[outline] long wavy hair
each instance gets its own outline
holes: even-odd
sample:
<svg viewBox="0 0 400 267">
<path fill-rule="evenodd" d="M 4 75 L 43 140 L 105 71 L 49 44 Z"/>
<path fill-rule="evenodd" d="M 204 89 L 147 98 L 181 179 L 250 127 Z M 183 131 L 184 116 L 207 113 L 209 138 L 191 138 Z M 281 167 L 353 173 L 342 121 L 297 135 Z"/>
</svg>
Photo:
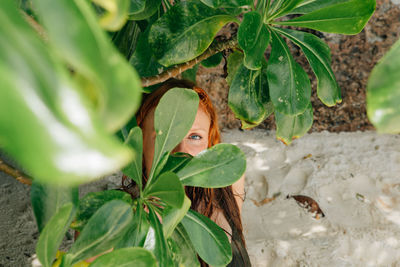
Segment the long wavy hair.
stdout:
<svg viewBox="0 0 400 267">
<path fill-rule="evenodd" d="M 185 188 L 186 195 L 191 199 L 191 208 L 204 215 L 210 218 L 216 210 L 221 210 L 234 232 L 234 227 L 244 245 L 245 243 L 239 209 L 232 190 L 232 186 L 220 188 L 206 188 L 187 186 Z M 149 112 L 153 110 L 158 104 L 161 98 L 168 90 L 176 87 L 192 89 L 199 95 L 200 102 L 199 107 L 203 109 L 210 118 L 210 128 L 208 138 L 208 148 L 220 143 L 220 134 L 217 116 L 210 98 L 204 90 L 196 86 L 193 82 L 186 80 L 170 79 L 164 83 L 154 92 L 144 97 L 140 108 L 136 115 L 137 125 L 143 128 L 144 120 Z M 207 266 L 202 260 L 201 262 L 201 266 Z M 144 175 L 144 183 L 147 181 L 146 177 Z M 144 165 L 143 167 L 143 174 L 145 172 Z"/>
</svg>

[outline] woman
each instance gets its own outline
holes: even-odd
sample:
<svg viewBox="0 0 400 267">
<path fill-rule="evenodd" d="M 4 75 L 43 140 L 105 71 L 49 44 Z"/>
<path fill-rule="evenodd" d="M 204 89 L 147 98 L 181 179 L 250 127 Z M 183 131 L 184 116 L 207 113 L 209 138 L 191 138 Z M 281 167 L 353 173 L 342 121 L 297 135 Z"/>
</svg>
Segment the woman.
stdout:
<svg viewBox="0 0 400 267">
<path fill-rule="evenodd" d="M 155 133 L 154 128 L 154 111 L 162 96 L 170 89 L 176 87 L 193 89 L 199 96 L 200 102 L 197 114 L 195 120 L 191 129 L 182 141 L 172 152 L 184 152 L 195 156 L 201 151 L 219 143 L 220 141 L 220 135 L 218 127 L 217 117 L 210 99 L 204 90 L 195 86 L 191 81 L 170 79 L 153 93 L 145 97 L 142 105 L 137 114 L 137 123 L 142 128 L 143 134 L 143 164 L 144 182 L 151 168 L 154 152 Z M 192 203 L 191 208 L 215 221 L 227 234 L 231 242 L 232 246 L 233 257 L 232 262 L 227 266 L 250 266 L 250 262 L 246 251 L 240 214 L 244 198 L 244 176 L 239 181 L 228 187 L 215 189 L 194 187 L 186 186 L 185 190 Z M 204 262 L 200 261 L 202 266 L 207 266 Z"/>
</svg>

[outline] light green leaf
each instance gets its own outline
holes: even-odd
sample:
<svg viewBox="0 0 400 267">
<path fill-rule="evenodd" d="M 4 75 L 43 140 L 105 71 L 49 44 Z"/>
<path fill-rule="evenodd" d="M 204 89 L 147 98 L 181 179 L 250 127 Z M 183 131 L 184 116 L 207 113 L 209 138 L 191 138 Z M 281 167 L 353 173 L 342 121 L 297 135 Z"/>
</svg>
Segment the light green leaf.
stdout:
<svg viewBox="0 0 400 267">
<path fill-rule="evenodd" d="M 129 17 L 129 19 L 134 20 L 142 20 L 147 19 L 149 18 L 159 10 L 162 0 L 141 0 L 146 3 L 143 9 L 143 10 L 138 11 L 134 12 L 130 12 Z"/>
<path fill-rule="evenodd" d="M 367 93 L 367 113 L 370 120 L 380 133 L 391 133 L 395 134 L 400 132 L 400 62 L 400 41 L 397 41 L 390 50 L 379 62 L 374 68 L 368 80 Z"/>
<path fill-rule="evenodd" d="M 178 177 L 175 173 L 171 172 L 167 172 L 161 174 L 151 185 L 147 186 L 144 192 L 144 197 L 155 197 L 159 198 L 164 202 L 174 207 L 178 208 L 182 207 L 183 202 L 185 193 L 183 186 L 180 181 Z"/>
<path fill-rule="evenodd" d="M 272 29 L 272 49 L 267 68 L 267 75 L 271 100 L 276 110 L 281 113 L 288 115 L 298 115 L 303 113 L 310 102 L 311 92 L 311 85 L 307 73 L 302 68 L 294 59 L 285 41 Z"/>
<path fill-rule="evenodd" d="M 100 16 L 99 20 L 99 24 L 105 29 L 109 31 L 116 31 L 120 29 L 126 22 L 129 9 L 130 0 L 93 0 L 91 1 L 101 7 L 104 11 L 102 15 Z"/>
<path fill-rule="evenodd" d="M 126 267 L 130 266 L 141 267 L 156 267 L 157 265 L 156 259 L 152 253 L 144 248 L 135 247 L 133 248 L 124 248 L 112 251 L 97 258 L 94 262 L 89 265 L 92 267 Z"/>
<path fill-rule="evenodd" d="M 201 0 L 201 2 L 213 8 L 229 8 L 240 7 L 249 6 L 253 3 L 252 2 L 251 0 Z"/>
<path fill-rule="evenodd" d="M 66 263 L 72 264 L 84 259 L 98 255 L 115 246 L 125 233 L 132 219 L 132 213 L 130 205 L 120 200 L 113 200 L 103 205 L 90 219 L 69 251 L 65 256 Z"/>
<path fill-rule="evenodd" d="M 261 15 L 255 11 L 245 13 L 242 23 L 240 25 L 238 32 L 238 42 L 239 46 L 243 49 L 244 55 L 244 65 L 249 69 L 253 70 L 257 70 L 261 68 L 264 60 L 264 53 L 269 44 L 270 38 L 270 34 L 266 27 L 263 23 Z"/>
<path fill-rule="evenodd" d="M 38 227 L 40 233 L 50 218 L 59 211 L 61 207 L 68 203 L 73 203 L 74 206 L 78 206 L 79 200 L 79 192 L 77 187 L 71 187 L 57 186 L 44 184 L 34 181 L 31 187 L 30 193 L 31 197 L 31 202 L 33 210 L 36 220 Z"/>
<path fill-rule="evenodd" d="M 320 9 L 337 4 L 347 2 L 350 0 L 304 0 L 303 2 L 298 5 L 295 9 L 290 12 L 292 14 L 305 14 L 310 13 L 316 10 Z"/>
<path fill-rule="evenodd" d="M 187 186 L 193 186 L 211 188 L 224 187 L 232 184 L 242 176 L 246 168 L 246 160 L 243 152 L 236 146 L 229 144 L 218 144 L 198 154 L 183 168 L 177 174 L 182 183 Z"/>
<path fill-rule="evenodd" d="M 301 48 L 312 68 L 318 80 L 317 91 L 318 96 L 323 103 L 328 106 L 333 106 L 341 102 L 341 92 L 331 67 L 331 55 L 329 46 L 313 34 L 287 29 L 281 29 L 275 28 L 275 30 L 288 38 Z"/>
<path fill-rule="evenodd" d="M 142 131 L 140 127 L 136 126 L 130 130 L 129 134 L 125 142 L 133 149 L 138 152 L 135 156 L 135 159 L 127 166 L 123 169 L 123 173 L 136 182 L 136 183 L 141 189 L 142 185 L 142 166 L 143 136 Z"/>
<path fill-rule="evenodd" d="M 236 75 L 236 72 L 241 65 L 241 64 L 243 60 L 243 53 L 242 53 L 239 51 L 235 51 L 231 54 L 230 54 L 227 60 L 227 69 L 228 75 L 226 78 L 226 80 L 229 86 L 231 86 L 233 80 Z"/>
<path fill-rule="evenodd" d="M 290 144 L 293 140 L 302 136 L 307 133 L 307 131 L 311 128 L 313 121 L 313 112 L 311 102 L 303 114 L 293 116 L 280 113 L 277 111 L 275 111 L 275 118 L 277 130 L 276 133 L 277 138 L 286 144 Z"/>
<path fill-rule="evenodd" d="M 200 257 L 208 264 L 214 266 L 225 266 L 232 260 L 232 250 L 228 238 L 223 230 L 215 223 L 205 216 L 191 210 L 190 210 L 182 220 L 181 223 L 188 234 L 190 232 L 189 238 Z"/>
<path fill-rule="evenodd" d="M 192 127 L 197 111 L 199 104 L 199 97 L 193 90 L 181 88 L 173 88 L 166 93 L 161 99 L 155 111 L 154 126 L 156 134 L 155 149 L 151 172 L 150 172 L 148 184 L 150 183 L 156 167 L 166 152 L 168 155 L 170 151 L 178 145 Z"/>
<path fill-rule="evenodd" d="M 188 234 L 183 227 L 180 223 L 175 229 L 170 238 L 167 239 L 169 248 L 172 258 L 176 266 L 188 266 L 193 267 L 200 266 L 199 260 L 198 260 L 196 252 L 191 242 Z"/>
<path fill-rule="evenodd" d="M 36 246 L 36 251 L 38 258 L 44 267 L 51 266 L 54 259 L 56 255 L 58 247 L 59 247 L 71 221 L 72 221 L 74 212 L 72 203 L 67 203 L 58 210 L 51 218 L 46 225 L 40 235 L 38 242 Z"/>
<path fill-rule="evenodd" d="M 337 4 L 323 8 L 317 10 L 299 17 L 286 21 L 275 21 L 274 24 L 281 25 L 285 25 L 309 28 L 324 32 L 336 33 L 352 35 L 357 34 L 363 29 L 375 10 L 376 4 L 376 0 L 353 0 L 343 3 Z"/>
<path fill-rule="evenodd" d="M 165 237 L 170 237 L 174 230 L 183 218 L 188 211 L 191 205 L 191 201 L 185 194 L 184 198 L 184 202 L 182 206 L 183 207 L 177 208 L 169 206 L 168 206 L 164 209 L 163 216 L 163 224 L 162 224 Z"/>
<path fill-rule="evenodd" d="M 159 63 L 167 67 L 176 64 L 186 62 L 200 55 L 208 48 L 217 32 L 227 23 L 232 21 L 236 21 L 235 17 L 225 13 L 221 10 L 213 9 L 203 4 L 199 0 L 181 1 L 171 7 L 165 14 L 152 25 L 149 37 L 149 41 L 155 55 Z"/>
</svg>

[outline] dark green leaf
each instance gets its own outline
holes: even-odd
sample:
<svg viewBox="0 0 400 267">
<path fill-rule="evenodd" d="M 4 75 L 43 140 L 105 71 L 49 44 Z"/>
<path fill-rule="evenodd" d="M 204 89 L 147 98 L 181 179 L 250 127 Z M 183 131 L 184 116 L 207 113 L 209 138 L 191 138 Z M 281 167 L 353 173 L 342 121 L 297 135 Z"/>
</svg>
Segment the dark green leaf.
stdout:
<svg viewBox="0 0 400 267">
<path fill-rule="evenodd" d="M 72 203 L 68 203 L 63 206 L 59 208 L 55 214 L 50 219 L 45 227 L 41 233 L 36 247 L 36 251 L 38 258 L 44 267 L 52 266 L 52 263 L 56 256 L 57 250 L 61 243 L 64 236 L 68 229 L 68 227 L 73 218 L 74 211 L 74 207 Z"/>
<path fill-rule="evenodd" d="M 117 32 L 113 35 L 112 41 L 118 50 L 125 58 L 129 60 L 132 56 L 134 52 L 136 49 L 137 43 L 141 32 L 138 23 L 134 21 L 128 21 L 122 29 Z"/>
<path fill-rule="evenodd" d="M 275 28 L 275 30 L 288 38 L 301 48 L 308 60 L 317 78 L 318 82 L 317 90 L 318 96 L 323 103 L 328 106 L 332 106 L 341 103 L 341 92 L 331 67 L 331 55 L 329 46 L 313 34 L 287 29 L 279 29 Z"/>
<path fill-rule="evenodd" d="M 268 20 L 281 17 L 287 14 L 295 8 L 302 2 L 304 2 L 304 0 L 285 0 L 287 1 L 283 1 L 279 8 L 272 14 L 268 17 Z M 278 1 L 273 1 L 276 2 Z"/>
<path fill-rule="evenodd" d="M 94 267 L 114 267 L 118 266 L 121 267 L 125 266 L 146 267 L 156 267 L 157 263 L 155 258 L 153 254 L 147 250 L 143 248 L 136 247 L 134 248 L 124 248 L 113 251 L 99 257 L 89 266 Z"/>
<path fill-rule="evenodd" d="M 304 14 L 312 12 L 316 10 L 324 8 L 330 6 L 340 3 L 348 2 L 350 0 L 304 0 L 303 2 L 296 7 L 296 9 L 292 10 L 291 14 Z"/>
<path fill-rule="evenodd" d="M 126 232 L 132 219 L 132 213 L 131 206 L 120 200 L 113 200 L 103 205 L 90 219 L 69 251 L 65 256 L 66 262 L 72 264 L 84 259 L 98 255 L 115 246 Z"/>
<path fill-rule="evenodd" d="M 290 115 L 298 115 L 304 112 L 310 102 L 311 92 L 311 85 L 307 73 L 302 68 L 294 59 L 285 41 L 272 29 L 272 49 L 267 68 L 267 75 L 271 100 L 275 108 L 278 112 Z"/>
<path fill-rule="evenodd" d="M 182 79 L 190 80 L 191 81 L 195 83 L 196 83 L 197 72 L 198 70 L 199 64 L 196 64 L 194 67 L 185 71 L 180 75 L 182 75 Z"/>
<path fill-rule="evenodd" d="M 275 111 L 275 118 L 277 130 L 276 133 L 277 138 L 286 144 L 290 144 L 293 140 L 302 136 L 307 133 L 307 131 L 311 128 L 313 121 L 313 112 L 311 102 L 303 114 L 293 116 L 280 113 L 277 111 Z"/>
<path fill-rule="evenodd" d="M 129 19 L 134 20 L 142 20 L 150 18 L 150 17 L 158 11 L 161 4 L 161 0 L 143 0 L 141 1 L 145 2 L 145 6 L 143 10 L 136 12 L 131 12 L 129 15 Z"/>
<path fill-rule="evenodd" d="M 188 266 L 193 267 L 200 266 L 197 256 L 197 254 L 191 242 L 188 234 L 180 223 L 175 229 L 171 237 L 167 240 L 172 259 L 173 259 L 175 266 Z"/>
<path fill-rule="evenodd" d="M 380 61 L 373 70 L 368 80 L 367 95 L 367 112 L 369 118 L 379 132 L 390 133 L 400 133 L 400 73 L 400 41 L 397 41 L 390 50 Z"/>
<path fill-rule="evenodd" d="M 236 75 L 236 72 L 241 65 L 241 64 L 243 60 L 243 53 L 242 53 L 239 51 L 234 51 L 227 59 L 227 69 L 228 75 L 226 78 L 226 80 L 229 86 L 231 86 L 233 80 Z"/>
<path fill-rule="evenodd" d="M 182 169 L 177 173 L 179 178 L 184 185 L 203 187 L 209 188 L 224 187 L 232 184 L 242 176 L 246 168 L 246 161 L 244 153 L 236 146 L 229 144 L 218 144 L 198 154 Z"/>
<path fill-rule="evenodd" d="M 127 193 L 122 191 L 114 190 L 107 190 L 105 191 L 88 193 L 87 195 L 80 200 L 78 209 L 75 221 L 71 224 L 71 228 L 72 228 L 78 231 L 82 231 L 82 230 L 92 216 L 96 212 L 106 203 L 112 200 L 121 200 L 131 205 L 132 201 L 131 196 Z"/>
<path fill-rule="evenodd" d="M 132 14 L 142 12 L 145 8 L 145 3 L 150 1 L 142 0 L 130 0 L 130 4 L 129 13 Z"/>
<path fill-rule="evenodd" d="M 163 231 L 166 238 L 170 237 L 174 230 L 183 218 L 188 211 L 191 205 L 191 201 L 185 194 L 184 198 L 184 202 L 182 206 L 183 207 L 177 208 L 169 206 L 168 206 L 164 209 L 163 216 Z"/>
<path fill-rule="evenodd" d="M 186 164 L 194 157 L 189 154 L 181 152 L 176 152 L 178 153 L 171 154 L 168 159 L 168 160 L 163 169 L 161 172 L 162 173 L 169 171 L 174 172 L 176 173 L 186 165 Z"/>
<path fill-rule="evenodd" d="M 109 31 L 116 31 L 120 29 L 126 22 L 127 16 L 129 9 L 130 0 L 92 0 L 92 2 L 103 8 L 102 14 L 99 19 L 99 24 L 105 29 Z"/>
<path fill-rule="evenodd" d="M 204 59 L 201 63 L 201 65 L 207 68 L 210 68 L 215 67 L 219 65 L 223 57 L 221 52 L 219 52 L 210 57 L 205 60 Z"/>
<path fill-rule="evenodd" d="M 231 21 L 236 21 L 235 17 L 225 13 L 221 10 L 213 9 L 203 4 L 197 0 L 183 1 L 178 3 L 173 6 L 158 20 L 153 24 L 150 31 L 149 40 L 155 55 L 159 63 L 165 66 L 186 62 L 196 57 L 204 52 L 208 48 L 217 32 L 227 23 Z"/>
<path fill-rule="evenodd" d="M 137 185 L 141 188 L 142 186 L 142 160 L 143 140 L 143 136 L 142 131 L 140 127 L 136 126 L 130 131 L 128 136 L 126 142 L 129 146 L 137 152 L 133 161 L 133 162 L 123 169 L 123 173 L 135 181 Z"/>
<path fill-rule="evenodd" d="M 164 202 L 174 207 L 178 208 L 182 207 L 185 193 L 182 185 L 178 177 L 175 173 L 171 172 L 167 172 L 161 174 L 154 183 L 146 187 L 144 194 L 145 197 L 155 197 L 159 198 Z"/>
<path fill-rule="evenodd" d="M 227 8 L 231 8 L 238 7 L 249 6 L 253 3 L 252 2 L 251 0 L 201 0 L 201 2 L 213 8 L 222 8 L 220 7 Z"/>
<path fill-rule="evenodd" d="M 314 29 L 319 31 L 352 35 L 353 34 L 357 34 L 363 29 L 375 10 L 376 4 L 376 0 L 353 0 L 343 3 L 341 3 L 323 8 L 293 19 L 286 21 L 274 22 L 274 24 L 282 25 L 286 25 L 309 28 Z"/>
<path fill-rule="evenodd" d="M 239 46 L 243 49 L 244 53 L 244 65 L 249 69 L 253 70 L 257 70 L 261 68 L 264 60 L 265 62 L 264 53 L 268 46 L 270 39 L 270 34 L 263 22 L 260 14 L 256 11 L 252 11 L 245 14 L 242 22 L 240 25 L 238 32 L 238 40 Z"/>
<path fill-rule="evenodd" d="M 30 190 L 32 207 L 34 212 L 39 231 L 40 233 L 50 218 L 59 211 L 59 209 L 67 203 L 73 203 L 74 206 L 78 206 L 79 200 L 79 193 L 78 188 L 67 187 L 50 185 L 41 184 L 35 180 L 32 185 Z"/>
<path fill-rule="evenodd" d="M 231 245 L 230 244 L 228 238 L 223 230 L 216 224 L 208 218 L 194 211 L 190 210 L 182 220 L 181 223 L 185 228 L 186 232 L 190 233 L 189 237 L 196 251 L 203 260 L 210 265 L 215 266 L 226 266 L 231 261 L 232 257 Z"/>
<path fill-rule="evenodd" d="M 169 154 L 170 151 L 178 145 L 185 136 L 192 126 L 195 118 L 199 103 L 199 97 L 193 90 L 181 88 L 173 88 L 166 93 L 161 99 L 155 111 L 154 120 L 154 126 L 156 134 L 155 149 L 151 172 L 148 179 L 151 180 L 156 167 L 165 153 Z"/>
</svg>

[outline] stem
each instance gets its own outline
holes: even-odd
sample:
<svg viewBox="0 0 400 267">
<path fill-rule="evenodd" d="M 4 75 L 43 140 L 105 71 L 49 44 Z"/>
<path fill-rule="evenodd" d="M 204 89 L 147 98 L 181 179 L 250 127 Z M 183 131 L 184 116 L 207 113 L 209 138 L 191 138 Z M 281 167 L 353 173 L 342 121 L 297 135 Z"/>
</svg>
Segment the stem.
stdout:
<svg viewBox="0 0 400 267">
<path fill-rule="evenodd" d="M 204 53 L 194 59 L 184 63 L 177 65 L 170 69 L 168 69 L 161 73 L 155 76 L 142 78 L 142 87 L 146 87 L 160 83 L 165 81 L 170 78 L 175 77 L 185 71 L 185 70 L 193 68 L 196 64 L 210 57 L 219 52 L 236 47 L 237 45 L 237 38 L 233 36 L 233 38 L 223 42 L 215 43 L 215 45 L 211 45 Z"/>
<path fill-rule="evenodd" d="M 18 181 L 22 183 L 27 185 L 31 185 L 32 183 L 32 178 L 29 177 L 23 173 L 9 165 L 0 159 L 0 171 L 5 173 L 13 177 Z"/>
<path fill-rule="evenodd" d="M 48 41 L 48 37 L 45 31 L 41 25 L 25 12 L 23 11 L 21 11 L 21 13 L 24 18 L 29 24 L 39 35 L 44 41 Z"/>
</svg>

